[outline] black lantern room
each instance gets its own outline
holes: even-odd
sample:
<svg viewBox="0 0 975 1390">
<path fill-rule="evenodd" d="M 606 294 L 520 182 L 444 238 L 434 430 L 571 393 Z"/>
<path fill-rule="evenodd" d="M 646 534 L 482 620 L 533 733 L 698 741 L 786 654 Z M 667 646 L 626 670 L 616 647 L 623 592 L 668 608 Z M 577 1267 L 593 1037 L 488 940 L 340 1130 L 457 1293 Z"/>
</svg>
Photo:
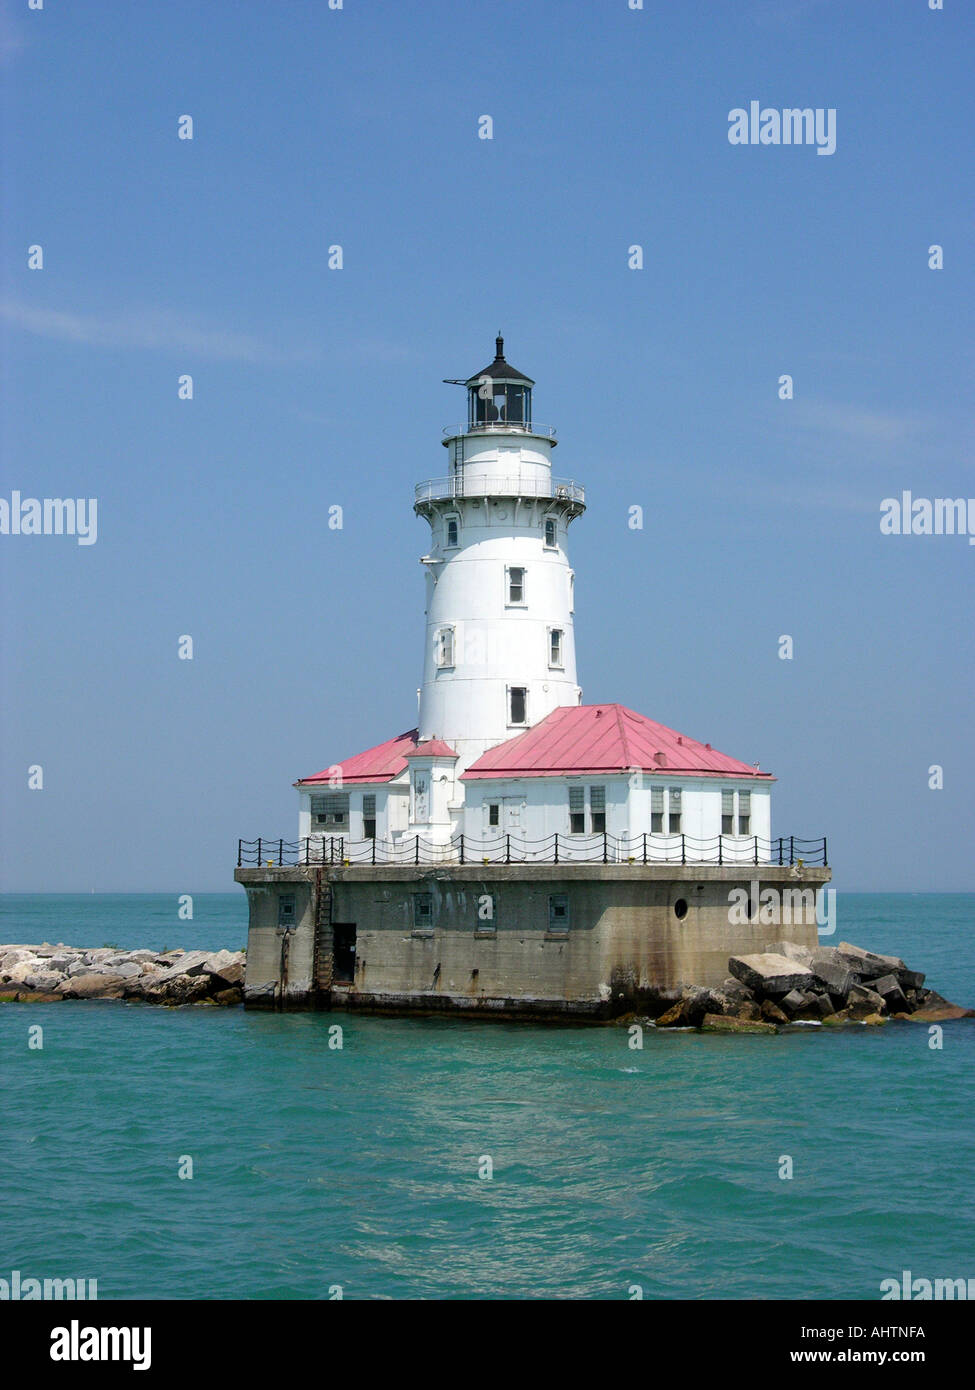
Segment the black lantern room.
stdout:
<svg viewBox="0 0 975 1390">
<path fill-rule="evenodd" d="M 511 366 L 505 361 L 503 337 L 496 338 L 496 357 L 491 364 L 464 383 L 468 390 L 468 429 L 474 431 L 494 428 L 513 427 L 527 431 L 531 429 L 531 393 L 534 382 L 524 374 Z"/>
</svg>

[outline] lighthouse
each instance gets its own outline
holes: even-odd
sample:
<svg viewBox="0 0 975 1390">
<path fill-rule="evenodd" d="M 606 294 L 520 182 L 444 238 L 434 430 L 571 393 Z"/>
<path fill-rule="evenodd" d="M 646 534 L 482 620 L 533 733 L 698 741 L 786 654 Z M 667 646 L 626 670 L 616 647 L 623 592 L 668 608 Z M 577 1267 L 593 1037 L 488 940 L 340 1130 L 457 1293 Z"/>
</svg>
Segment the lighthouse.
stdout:
<svg viewBox="0 0 975 1390">
<path fill-rule="evenodd" d="M 443 444 L 448 456 L 447 476 L 422 482 L 416 487 L 415 510 L 430 525 L 430 547 L 421 560 L 426 572 L 425 641 L 418 721 L 420 742 L 440 740 L 456 751 L 458 776 L 482 753 L 534 725 L 558 707 L 581 704 L 582 693 L 577 681 L 574 624 L 574 575 L 569 562 L 569 528 L 585 509 L 583 488 L 574 480 L 553 476 L 554 428 L 533 423 L 532 379 L 505 361 L 503 339 L 498 335 L 494 361 L 461 383 L 467 392 L 467 424 L 446 429 Z"/>
<path fill-rule="evenodd" d="M 581 483 L 553 472 L 555 430 L 533 419 L 533 380 L 508 362 L 500 334 L 489 366 L 452 384 L 466 390 L 466 421 L 443 431 L 446 471 L 415 486 L 414 511 L 430 529 L 425 552 L 422 675 L 416 725 L 294 782 L 299 798 L 298 837 L 239 840 L 236 878 L 248 891 L 250 917 L 246 995 L 248 1005 L 471 1013 L 494 1017 L 611 1017 L 685 984 L 720 985 L 733 953 L 769 950 L 783 935 L 754 909 L 769 889 L 811 894 L 830 879 L 825 840 L 771 833 L 771 773 L 618 703 L 583 704 L 576 664 L 570 525 L 586 511 Z M 810 949 L 818 941 L 815 903 L 810 917 L 790 927 L 792 941 Z M 401 698 L 410 704 L 411 673 L 402 672 Z"/>
</svg>

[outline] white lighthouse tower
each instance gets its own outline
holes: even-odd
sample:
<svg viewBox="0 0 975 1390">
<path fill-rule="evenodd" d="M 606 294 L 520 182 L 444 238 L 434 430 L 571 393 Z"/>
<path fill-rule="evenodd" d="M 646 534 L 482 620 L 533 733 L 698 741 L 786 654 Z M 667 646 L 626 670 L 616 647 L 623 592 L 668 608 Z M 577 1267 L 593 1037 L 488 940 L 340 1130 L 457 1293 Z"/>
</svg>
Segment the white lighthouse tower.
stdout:
<svg viewBox="0 0 975 1390">
<path fill-rule="evenodd" d="M 456 776 L 486 751 L 535 725 L 558 707 L 579 705 L 582 697 L 577 681 L 573 618 L 574 577 L 568 559 L 568 525 L 585 510 L 584 491 L 575 481 L 553 478 L 551 454 L 556 444 L 554 429 L 532 423 L 532 380 L 506 362 L 500 335 L 493 363 L 461 384 L 468 389 L 467 425 L 444 431 L 449 460 L 448 477 L 423 482 L 416 487 L 415 511 L 431 525 L 431 548 L 421 561 L 426 567 L 426 643 L 419 709 L 419 741 L 441 740 L 457 753 Z"/>
</svg>

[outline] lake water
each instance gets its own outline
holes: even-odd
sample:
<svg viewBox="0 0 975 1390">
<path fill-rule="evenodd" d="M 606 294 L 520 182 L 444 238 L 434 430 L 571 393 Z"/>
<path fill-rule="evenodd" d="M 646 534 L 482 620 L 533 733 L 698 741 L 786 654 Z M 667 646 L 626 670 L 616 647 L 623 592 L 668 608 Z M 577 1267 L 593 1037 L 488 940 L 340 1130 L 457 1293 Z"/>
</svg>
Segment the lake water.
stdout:
<svg viewBox="0 0 975 1390">
<path fill-rule="evenodd" d="M 646 1297 L 876 1298 L 888 1276 L 975 1278 L 975 1086 L 975 1019 L 945 1025 L 939 1050 L 921 1024 L 830 1031 L 809 1027 L 769 1037 L 645 1031 L 643 1050 L 631 1050 L 626 1027 L 567 1027 L 143 1006 L 96 1002 L 0 1006 L 2 1076 L 0 1276 L 97 1278 L 99 1298 L 322 1298 L 339 1285 L 345 1298 L 625 1298 L 636 1284 Z M 246 899 L 239 893 L 195 896 L 193 921 L 179 921 L 177 895 L 3 896 L 0 941 L 94 946 L 239 948 L 246 944 Z M 903 957 L 952 1001 L 975 1006 L 975 895 L 839 895 L 836 937 Z M 28 1029 L 43 1025 L 43 1050 L 28 1048 Z M 328 1045 L 335 1024 L 342 1028 L 342 1050 Z M 178 1176 L 184 1158 L 192 1158 L 193 1179 Z M 779 1178 L 785 1155 L 792 1159 L 793 1178 Z"/>
</svg>

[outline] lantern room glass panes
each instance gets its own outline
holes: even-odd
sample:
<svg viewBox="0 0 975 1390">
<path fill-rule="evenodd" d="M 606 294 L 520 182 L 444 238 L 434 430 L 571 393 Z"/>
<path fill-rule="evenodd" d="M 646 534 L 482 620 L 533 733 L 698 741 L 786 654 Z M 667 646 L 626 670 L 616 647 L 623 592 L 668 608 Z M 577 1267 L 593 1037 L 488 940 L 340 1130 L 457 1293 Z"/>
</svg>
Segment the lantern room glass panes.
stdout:
<svg viewBox="0 0 975 1390">
<path fill-rule="evenodd" d="M 493 381 L 489 378 L 483 378 L 469 391 L 469 424 L 471 428 L 484 428 L 506 424 L 527 428 L 531 423 L 531 388 L 524 385 Z"/>
</svg>

